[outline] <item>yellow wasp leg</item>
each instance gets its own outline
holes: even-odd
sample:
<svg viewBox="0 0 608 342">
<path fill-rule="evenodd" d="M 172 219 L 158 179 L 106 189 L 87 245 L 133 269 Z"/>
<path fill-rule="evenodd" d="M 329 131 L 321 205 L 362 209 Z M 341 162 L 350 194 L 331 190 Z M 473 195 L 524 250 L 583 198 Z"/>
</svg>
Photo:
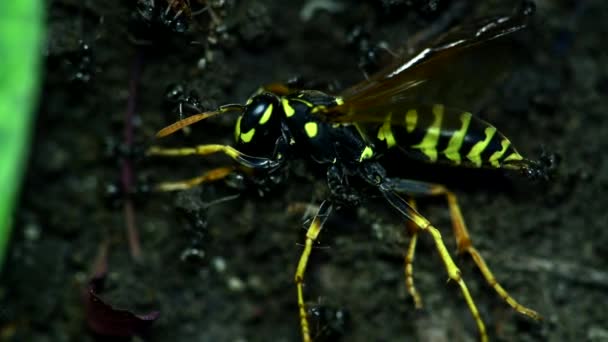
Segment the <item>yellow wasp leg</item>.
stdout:
<svg viewBox="0 0 608 342">
<path fill-rule="evenodd" d="M 535 320 L 541 320 L 542 318 L 540 314 L 533 310 L 524 306 L 514 299 L 498 282 L 478 251 L 473 245 L 458 204 L 456 196 L 445 188 L 441 187 L 447 199 L 453 226 L 454 233 L 457 244 L 458 253 L 468 253 L 472 258 L 487 282 L 504 301 L 511 306 L 514 310 Z"/>
<path fill-rule="evenodd" d="M 205 145 L 199 145 L 194 147 L 172 148 L 163 148 L 155 146 L 148 148 L 147 155 L 177 157 L 195 155 L 208 155 L 218 153 L 223 153 L 234 160 L 241 165 L 254 169 L 272 169 L 279 166 L 279 162 L 266 158 L 250 156 L 243 153 L 228 145 L 214 144 L 209 144 Z"/>
<path fill-rule="evenodd" d="M 184 190 L 189 189 L 204 183 L 208 183 L 220 180 L 224 178 L 234 171 L 236 169 L 233 167 L 219 167 L 214 169 L 213 169 L 206 172 L 200 176 L 189 179 L 179 181 L 165 182 L 160 183 L 155 186 L 155 190 L 164 192 L 169 191 Z"/>
<path fill-rule="evenodd" d="M 409 293 L 413 299 L 416 309 L 422 309 L 422 301 L 420 296 L 418 292 L 415 287 L 413 277 L 413 265 L 418 235 L 419 230 L 417 226 L 410 221 L 406 223 L 410 237 L 410 239 L 405 257 L 405 277 L 406 287 Z M 415 209 L 416 207 L 414 199 L 409 199 L 408 201 L 411 207 Z"/>
<path fill-rule="evenodd" d="M 317 238 L 325 222 L 331 211 L 332 207 L 329 202 L 325 201 L 321 205 L 310 226 L 307 231 L 306 236 L 305 245 L 299 260 L 295 276 L 295 281 L 297 289 L 300 323 L 303 341 L 308 342 L 312 341 L 310 334 L 310 327 L 307 316 L 307 311 L 304 299 L 303 287 L 304 283 L 304 276 L 313 245 Z"/>
<path fill-rule="evenodd" d="M 437 250 L 447 272 L 449 278 L 457 283 L 471 313 L 476 323 L 479 333 L 481 342 L 487 342 L 488 338 L 485 326 L 478 310 L 464 280 L 461 276 L 461 272 L 454 262 L 447 249 L 443 241 L 439 230 L 432 226 L 428 220 L 421 215 L 414 209 L 403 199 L 396 194 L 394 190 L 382 184 L 378 187 L 384 196 L 392 206 L 398 210 L 405 217 L 413 222 L 417 226 L 419 230 L 429 233 L 433 239 Z"/>
<path fill-rule="evenodd" d="M 479 252 L 473 245 L 471 238 L 467 229 L 455 194 L 441 185 L 409 180 L 399 179 L 393 179 L 391 187 L 393 190 L 413 196 L 434 196 L 441 195 L 446 196 L 452 222 L 452 227 L 456 241 L 458 252 L 460 254 L 465 252 L 469 254 L 477 266 L 488 283 L 500 297 L 516 311 L 533 319 L 538 320 L 543 319 L 537 312 L 524 306 L 515 300 L 498 282 L 492 273 Z M 413 251 L 410 258 L 413 263 Z M 410 247 L 410 251 L 412 242 L 410 240 Z"/>
<path fill-rule="evenodd" d="M 446 196 L 451 217 L 453 230 L 457 245 L 457 250 L 460 255 L 465 252 L 470 255 L 488 283 L 503 300 L 518 312 L 536 320 L 542 319 L 540 315 L 535 311 L 524 306 L 518 302 L 499 284 L 482 257 L 478 251 L 473 245 L 458 204 L 456 195 L 441 185 L 410 180 L 400 179 L 393 179 L 392 189 L 398 192 L 403 193 L 413 196 L 436 196 L 441 195 Z"/>
</svg>

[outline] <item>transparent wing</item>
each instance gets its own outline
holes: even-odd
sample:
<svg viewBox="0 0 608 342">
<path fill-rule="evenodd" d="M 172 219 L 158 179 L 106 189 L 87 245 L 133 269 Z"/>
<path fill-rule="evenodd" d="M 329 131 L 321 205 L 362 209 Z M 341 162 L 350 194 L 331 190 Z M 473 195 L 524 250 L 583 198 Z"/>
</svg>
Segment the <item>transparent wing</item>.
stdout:
<svg viewBox="0 0 608 342">
<path fill-rule="evenodd" d="M 406 113 L 408 109 L 414 109 L 422 105 L 444 104 L 456 108 L 470 108 L 481 92 L 504 71 L 508 69 L 512 34 L 526 27 L 532 10 L 526 9 L 509 16 L 495 17 L 456 27 L 441 36 L 427 47 L 422 49 L 410 58 L 400 60 L 376 74 L 369 79 L 361 82 L 344 91 L 341 95 L 343 100 L 342 104 L 316 112 L 324 119 L 333 122 L 383 122 L 388 114 Z"/>
</svg>

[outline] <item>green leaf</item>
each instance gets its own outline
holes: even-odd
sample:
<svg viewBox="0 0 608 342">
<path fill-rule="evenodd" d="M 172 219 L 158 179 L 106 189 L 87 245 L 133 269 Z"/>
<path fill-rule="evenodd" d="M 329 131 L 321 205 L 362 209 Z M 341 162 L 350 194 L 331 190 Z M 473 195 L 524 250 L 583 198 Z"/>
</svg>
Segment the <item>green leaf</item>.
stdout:
<svg viewBox="0 0 608 342">
<path fill-rule="evenodd" d="M 12 215 L 21 183 L 24 163 L 27 156 L 32 119 L 37 102 L 39 86 L 42 39 L 43 35 L 43 3 L 39 0 L 25 0 L 23 1 L 0 1 L 0 267 L 2 266 L 10 233 L 12 221 Z"/>
</svg>

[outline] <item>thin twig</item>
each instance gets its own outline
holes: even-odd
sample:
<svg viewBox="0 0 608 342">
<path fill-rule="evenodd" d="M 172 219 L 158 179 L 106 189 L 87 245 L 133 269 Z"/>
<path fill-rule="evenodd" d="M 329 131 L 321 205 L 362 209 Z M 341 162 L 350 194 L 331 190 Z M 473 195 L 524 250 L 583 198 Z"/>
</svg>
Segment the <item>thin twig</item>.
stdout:
<svg viewBox="0 0 608 342">
<path fill-rule="evenodd" d="M 130 196 L 133 180 L 133 167 L 129 156 L 123 156 L 121 166 L 121 178 L 124 196 L 124 209 L 126 229 L 132 258 L 136 261 L 141 260 L 142 255 L 138 232 L 136 228 L 135 219 L 135 215 L 132 202 Z M 133 144 L 133 122 L 135 114 L 137 87 L 141 72 L 141 58 L 139 50 L 134 59 L 131 70 L 131 74 L 129 82 L 129 93 L 124 124 L 124 144 L 126 149 L 130 150 Z"/>
</svg>

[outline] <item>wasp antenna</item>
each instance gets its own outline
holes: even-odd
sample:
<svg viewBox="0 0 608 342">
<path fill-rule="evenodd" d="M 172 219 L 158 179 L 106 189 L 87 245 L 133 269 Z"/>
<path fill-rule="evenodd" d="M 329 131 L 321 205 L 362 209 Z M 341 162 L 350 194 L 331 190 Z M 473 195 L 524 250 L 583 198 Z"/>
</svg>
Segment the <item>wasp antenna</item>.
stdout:
<svg viewBox="0 0 608 342">
<path fill-rule="evenodd" d="M 227 104 L 219 107 L 218 111 L 222 113 L 233 111 L 236 111 L 241 112 L 244 110 L 245 106 L 238 104 Z"/>
<path fill-rule="evenodd" d="M 183 128 L 191 125 L 195 123 L 213 116 L 224 113 L 232 111 L 236 111 L 243 112 L 244 106 L 237 104 L 228 104 L 219 107 L 217 111 L 213 111 L 196 114 L 176 122 L 164 128 L 157 132 L 156 137 L 161 138 L 169 135 Z"/>
<path fill-rule="evenodd" d="M 183 128 L 210 117 L 214 116 L 223 112 L 224 111 L 218 110 L 219 111 L 206 112 L 193 115 L 165 127 L 156 133 L 156 137 L 161 138 L 169 135 Z"/>
</svg>

